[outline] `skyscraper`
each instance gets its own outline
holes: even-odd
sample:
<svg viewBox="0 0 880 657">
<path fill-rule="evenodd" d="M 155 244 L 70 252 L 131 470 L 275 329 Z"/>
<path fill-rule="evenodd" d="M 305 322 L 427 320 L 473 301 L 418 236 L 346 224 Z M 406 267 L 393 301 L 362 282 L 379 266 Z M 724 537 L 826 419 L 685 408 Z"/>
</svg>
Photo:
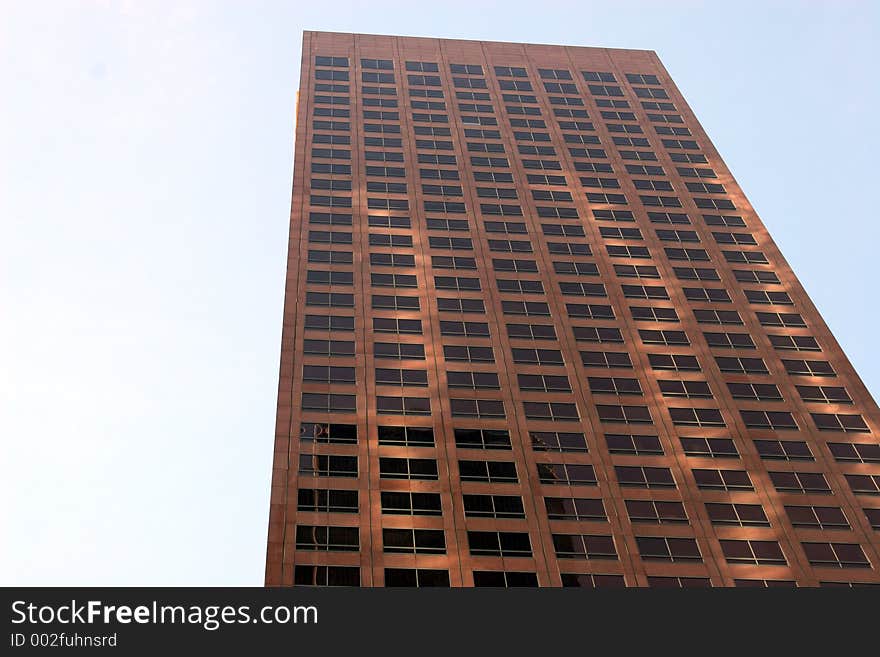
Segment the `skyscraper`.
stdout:
<svg viewBox="0 0 880 657">
<path fill-rule="evenodd" d="M 846 586 L 880 583 L 880 412 L 655 53 L 649 51 L 308 32 L 304 33 L 266 576 L 267 585 L 454 586 Z"/>
</svg>

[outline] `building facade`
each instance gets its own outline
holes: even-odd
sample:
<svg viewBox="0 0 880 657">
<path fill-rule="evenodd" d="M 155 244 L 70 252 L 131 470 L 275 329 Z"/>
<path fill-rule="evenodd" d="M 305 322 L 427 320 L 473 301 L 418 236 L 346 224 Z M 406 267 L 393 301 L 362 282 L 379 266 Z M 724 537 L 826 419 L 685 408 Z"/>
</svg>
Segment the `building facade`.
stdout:
<svg viewBox="0 0 880 657">
<path fill-rule="evenodd" d="M 266 574 L 266 585 L 453 586 L 851 586 L 880 583 L 880 413 L 870 395 L 654 52 L 646 51 L 308 32 L 304 33 Z"/>
</svg>

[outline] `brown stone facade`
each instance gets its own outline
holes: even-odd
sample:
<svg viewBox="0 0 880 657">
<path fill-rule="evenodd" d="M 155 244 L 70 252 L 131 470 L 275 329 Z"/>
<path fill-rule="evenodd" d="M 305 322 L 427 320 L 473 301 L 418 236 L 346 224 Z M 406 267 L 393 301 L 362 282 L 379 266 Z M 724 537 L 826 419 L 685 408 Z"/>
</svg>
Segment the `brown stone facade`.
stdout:
<svg viewBox="0 0 880 657">
<path fill-rule="evenodd" d="M 796 586 L 880 584 L 880 414 L 876 405 L 655 53 L 650 51 L 306 32 L 303 43 L 266 572 L 266 585 L 455 586 Z"/>
</svg>

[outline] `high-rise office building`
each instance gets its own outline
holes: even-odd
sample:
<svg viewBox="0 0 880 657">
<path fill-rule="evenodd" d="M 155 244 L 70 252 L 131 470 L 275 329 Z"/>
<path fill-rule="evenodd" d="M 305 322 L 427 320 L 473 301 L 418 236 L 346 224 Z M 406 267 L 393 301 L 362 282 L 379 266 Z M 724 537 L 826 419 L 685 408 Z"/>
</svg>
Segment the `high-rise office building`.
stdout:
<svg viewBox="0 0 880 657">
<path fill-rule="evenodd" d="M 880 416 L 876 405 L 655 53 L 646 51 L 309 32 L 304 33 L 266 576 L 267 585 L 454 586 L 851 586 L 880 583 Z"/>
</svg>

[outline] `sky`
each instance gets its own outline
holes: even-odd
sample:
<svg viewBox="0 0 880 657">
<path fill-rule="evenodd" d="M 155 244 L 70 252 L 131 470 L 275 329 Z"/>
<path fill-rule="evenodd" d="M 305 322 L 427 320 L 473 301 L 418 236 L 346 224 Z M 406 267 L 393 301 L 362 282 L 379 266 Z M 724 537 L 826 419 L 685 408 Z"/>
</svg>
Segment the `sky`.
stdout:
<svg viewBox="0 0 880 657">
<path fill-rule="evenodd" d="M 880 2 L 529 1 L 336 2 L 81 2 L 0 0 L 0 489 L 0 585 L 262 585 L 263 577 L 292 169 L 293 123 L 303 29 L 648 49 L 659 55 L 875 398 L 880 392 L 880 351 L 870 344 L 880 323 L 876 261 L 880 224 L 870 199 L 877 189 L 876 176 Z"/>
</svg>

